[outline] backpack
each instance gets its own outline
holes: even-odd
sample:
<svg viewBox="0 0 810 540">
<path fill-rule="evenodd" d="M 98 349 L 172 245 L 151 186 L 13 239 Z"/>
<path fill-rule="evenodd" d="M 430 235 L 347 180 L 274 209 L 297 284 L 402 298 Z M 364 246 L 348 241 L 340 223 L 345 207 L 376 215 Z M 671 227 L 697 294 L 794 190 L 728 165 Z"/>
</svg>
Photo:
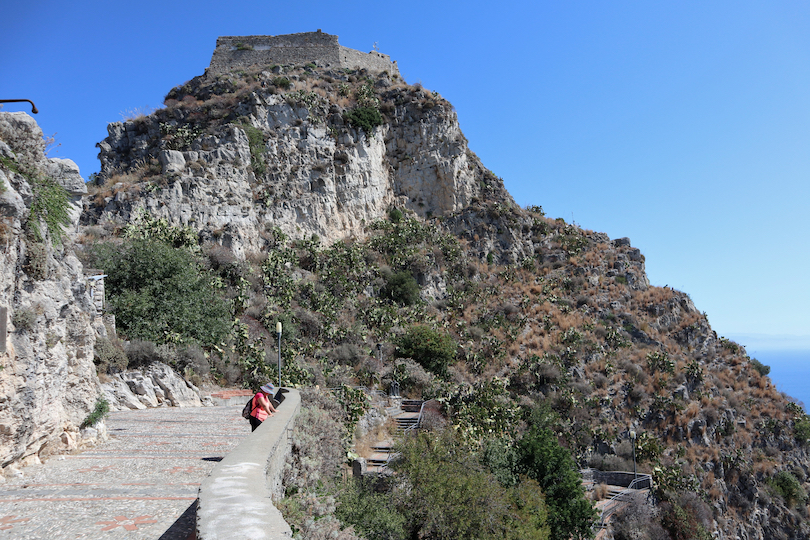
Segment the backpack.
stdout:
<svg viewBox="0 0 810 540">
<path fill-rule="evenodd" d="M 242 412 L 242 417 L 249 420 L 251 417 L 251 413 L 253 409 L 253 401 L 255 397 L 255 395 L 250 398 L 250 399 L 246 404 L 243 409 Z"/>
</svg>

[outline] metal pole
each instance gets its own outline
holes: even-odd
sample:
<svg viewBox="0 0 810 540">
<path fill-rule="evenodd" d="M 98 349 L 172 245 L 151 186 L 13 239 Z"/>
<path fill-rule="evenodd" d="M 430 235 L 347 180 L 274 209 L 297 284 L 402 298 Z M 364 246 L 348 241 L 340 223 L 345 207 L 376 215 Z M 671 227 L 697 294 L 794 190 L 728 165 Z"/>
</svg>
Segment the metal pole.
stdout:
<svg viewBox="0 0 810 540">
<path fill-rule="evenodd" d="M 278 388 L 281 389 L 281 343 L 282 327 L 282 323 L 279 321 L 276 326 L 278 339 Z"/>
<path fill-rule="evenodd" d="M 630 431 L 630 437 L 632 441 L 633 449 L 633 454 L 634 476 L 634 483 L 637 477 L 636 466 L 636 452 L 635 445 L 636 435 L 635 431 Z"/>
</svg>

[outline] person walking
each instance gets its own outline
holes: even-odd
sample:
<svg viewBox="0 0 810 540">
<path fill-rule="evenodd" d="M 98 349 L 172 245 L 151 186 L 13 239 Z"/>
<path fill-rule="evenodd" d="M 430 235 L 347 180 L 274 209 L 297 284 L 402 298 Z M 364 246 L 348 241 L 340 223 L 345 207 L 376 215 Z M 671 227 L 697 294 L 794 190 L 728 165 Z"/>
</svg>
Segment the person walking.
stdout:
<svg viewBox="0 0 810 540">
<path fill-rule="evenodd" d="M 253 431 L 267 418 L 273 416 L 276 411 L 271 401 L 274 391 L 274 387 L 272 383 L 268 383 L 263 386 L 260 389 L 254 396 L 249 420 Z"/>
</svg>

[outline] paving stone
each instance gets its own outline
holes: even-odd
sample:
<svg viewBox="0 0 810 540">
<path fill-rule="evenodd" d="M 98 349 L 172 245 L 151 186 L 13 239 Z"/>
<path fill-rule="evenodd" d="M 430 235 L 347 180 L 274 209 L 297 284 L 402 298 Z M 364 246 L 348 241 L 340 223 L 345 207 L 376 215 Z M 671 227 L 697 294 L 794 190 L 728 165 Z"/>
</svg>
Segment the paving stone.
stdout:
<svg viewBox="0 0 810 540">
<path fill-rule="evenodd" d="M 24 468 L 22 477 L 8 478 L 0 487 L 0 539 L 133 539 L 187 540 L 193 532 L 197 493 L 200 484 L 218 462 L 251 432 L 249 425 L 241 416 L 242 403 L 227 406 L 188 408 L 161 408 L 110 413 L 106 421 L 111 440 L 79 454 L 52 457 L 44 464 Z"/>
</svg>

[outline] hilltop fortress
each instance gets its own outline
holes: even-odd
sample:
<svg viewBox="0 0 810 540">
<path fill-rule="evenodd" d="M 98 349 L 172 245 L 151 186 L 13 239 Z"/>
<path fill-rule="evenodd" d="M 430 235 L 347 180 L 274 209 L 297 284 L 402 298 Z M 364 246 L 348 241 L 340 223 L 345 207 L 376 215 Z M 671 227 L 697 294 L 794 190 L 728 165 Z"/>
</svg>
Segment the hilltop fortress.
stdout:
<svg viewBox="0 0 810 540">
<path fill-rule="evenodd" d="M 387 55 L 374 51 L 366 53 L 339 45 L 338 36 L 324 33 L 319 29 L 315 32 L 310 32 L 272 36 L 227 36 L 219 37 L 208 71 L 210 73 L 220 73 L 250 66 L 279 64 L 299 64 L 314 63 L 322 67 L 336 67 L 352 69 L 365 69 L 375 72 L 386 71 L 393 75 L 399 75 L 398 64 Z"/>
</svg>

